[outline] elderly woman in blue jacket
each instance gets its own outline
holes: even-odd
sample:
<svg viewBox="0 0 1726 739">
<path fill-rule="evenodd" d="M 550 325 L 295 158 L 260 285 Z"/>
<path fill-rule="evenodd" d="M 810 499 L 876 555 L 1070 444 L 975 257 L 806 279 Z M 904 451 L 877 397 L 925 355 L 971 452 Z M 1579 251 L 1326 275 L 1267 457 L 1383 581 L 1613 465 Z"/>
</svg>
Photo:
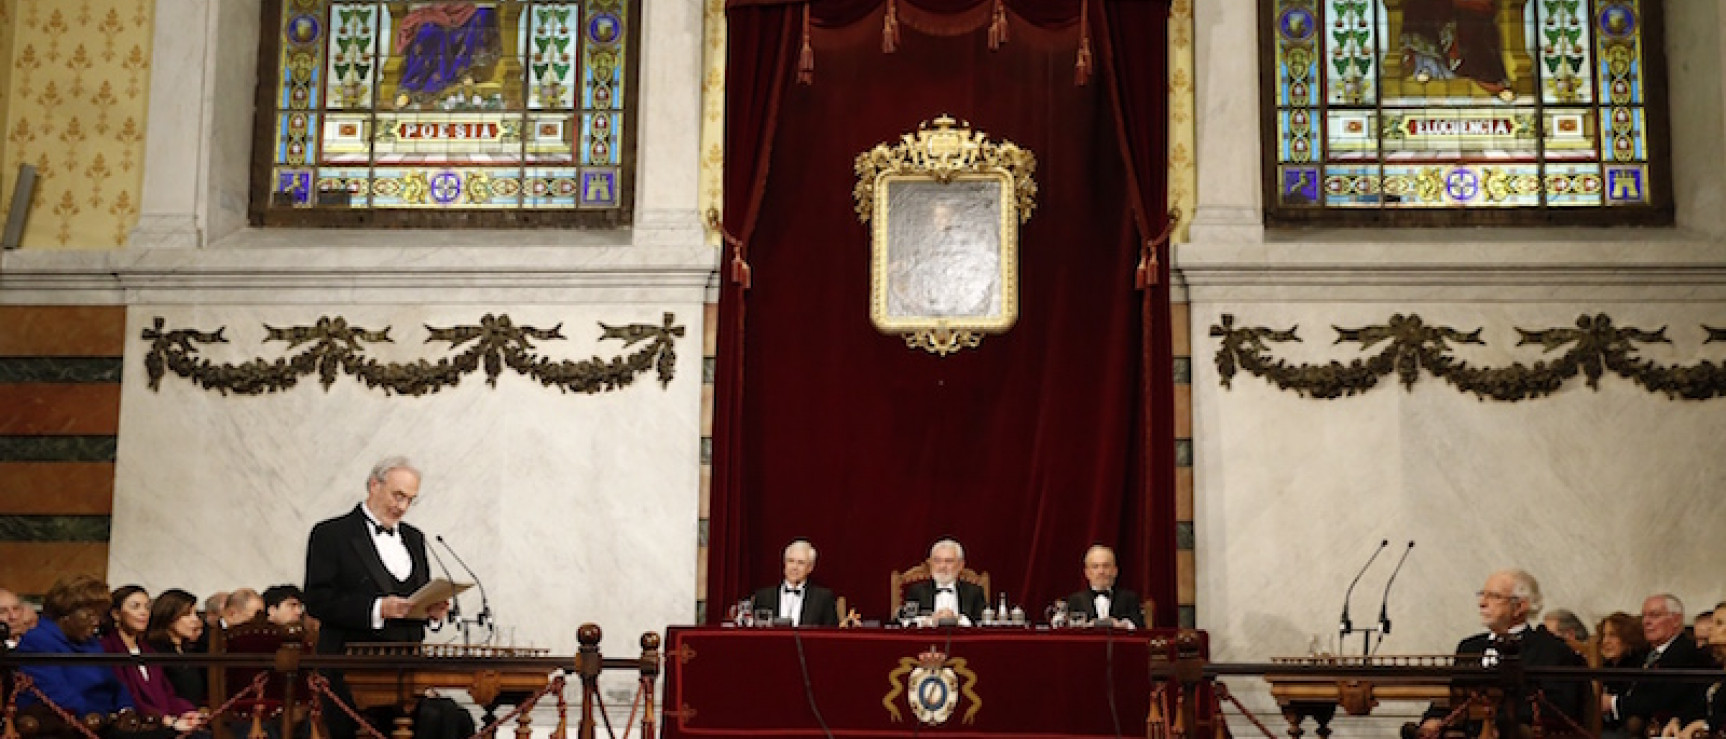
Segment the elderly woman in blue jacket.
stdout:
<svg viewBox="0 0 1726 739">
<path fill-rule="evenodd" d="M 110 604 L 110 591 L 104 582 L 88 575 L 78 575 L 57 581 L 44 597 L 44 619 L 40 625 L 26 633 L 19 643 L 16 652 L 46 654 L 103 653 L 102 645 L 95 632 Z M 134 707 L 134 701 L 109 665 L 93 665 L 35 666 L 21 668 L 49 700 L 79 717 L 95 714 L 105 716 Z M 26 691 L 19 695 L 19 705 L 29 705 L 40 702 L 33 693 Z"/>
</svg>

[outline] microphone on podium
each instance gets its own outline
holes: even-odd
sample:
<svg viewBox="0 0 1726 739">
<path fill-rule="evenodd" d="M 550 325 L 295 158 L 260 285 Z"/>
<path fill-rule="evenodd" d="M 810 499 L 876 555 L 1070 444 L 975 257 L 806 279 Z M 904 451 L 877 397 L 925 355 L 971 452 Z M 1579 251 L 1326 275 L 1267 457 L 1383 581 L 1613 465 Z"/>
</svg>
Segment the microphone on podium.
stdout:
<svg viewBox="0 0 1726 739">
<path fill-rule="evenodd" d="M 448 616 L 448 621 L 452 623 L 460 624 L 459 594 L 451 598 L 451 606 Z M 451 582 L 455 581 L 443 560 L 436 553 L 435 548 L 427 547 L 427 551 L 430 552 L 433 558 L 444 575 L 445 579 Z M 441 542 L 441 535 L 438 540 Z"/>
<path fill-rule="evenodd" d="M 480 593 L 482 601 L 481 611 L 476 618 L 475 623 L 482 626 L 491 626 L 492 616 L 488 598 L 482 581 L 477 575 L 453 549 L 447 543 L 441 535 L 437 535 L 435 540 L 447 550 L 474 582 Z"/>
<path fill-rule="evenodd" d="M 1353 590 L 1361 578 L 1376 558 L 1388 545 L 1388 539 L 1384 539 L 1379 545 L 1351 582 L 1346 592 L 1339 625 L 1339 651 L 1341 646 L 1340 641 L 1344 639 L 1354 631 L 1350 617 L 1350 600 Z"/>
<path fill-rule="evenodd" d="M 1380 644 L 1382 644 L 1383 637 L 1391 633 L 1391 622 L 1388 616 L 1388 597 L 1391 587 L 1415 544 L 1414 540 L 1409 540 L 1405 549 L 1391 576 L 1387 581 L 1381 603 L 1381 607 L 1379 615 L 1380 633 Z"/>
</svg>

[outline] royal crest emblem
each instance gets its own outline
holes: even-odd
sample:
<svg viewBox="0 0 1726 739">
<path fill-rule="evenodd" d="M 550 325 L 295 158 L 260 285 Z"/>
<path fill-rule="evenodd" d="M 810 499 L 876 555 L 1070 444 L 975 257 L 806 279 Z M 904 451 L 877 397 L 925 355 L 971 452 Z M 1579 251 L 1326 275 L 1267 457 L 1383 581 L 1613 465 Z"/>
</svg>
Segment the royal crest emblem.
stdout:
<svg viewBox="0 0 1726 739">
<path fill-rule="evenodd" d="M 977 675 L 967 667 L 967 661 L 962 658 L 952 659 L 932 646 L 915 658 L 901 658 L 898 666 L 888 674 L 890 689 L 883 699 L 883 704 L 894 722 L 904 721 L 898 703 L 899 695 L 904 694 L 912 712 L 921 724 L 934 726 L 944 724 L 957 708 L 962 696 L 969 705 L 962 719 L 964 724 L 973 724 L 983 702 L 975 691 Z"/>
</svg>

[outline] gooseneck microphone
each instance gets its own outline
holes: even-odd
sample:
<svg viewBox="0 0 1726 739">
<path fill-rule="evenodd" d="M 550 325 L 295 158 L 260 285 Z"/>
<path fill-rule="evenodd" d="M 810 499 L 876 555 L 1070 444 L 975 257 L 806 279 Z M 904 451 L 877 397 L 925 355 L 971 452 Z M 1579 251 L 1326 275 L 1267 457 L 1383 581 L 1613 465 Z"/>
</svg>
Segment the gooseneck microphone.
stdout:
<svg viewBox="0 0 1726 739">
<path fill-rule="evenodd" d="M 1387 581 L 1382 599 L 1380 612 L 1378 617 L 1379 623 L 1381 646 L 1384 636 L 1391 634 L 1391 622 L 1388 616 L 1388 596 L 1395 579 L 1412 550 L 1415 544 L 1414 540 L 1409 540 L 1405 549 L 1391 576 Z"/>
<path fill-rule="evenodd" d="M 444 575 L 445 579 L 453 583 L 454 579 L 443 560 L 436 553 L 435 548 L 427 547 L 427 551 L 430 552 L 433 558 Z M 452 623 L 460 624 L 459 595 L 451 598 L 451 606 L 448 616 L 448 620 Z M 441 543 L 441 536 L 439 540 Z"/>
<path fill-rule="evenodd" d="M 1340 642 L 1354 631 L 1350 617 L 1350 600 L 1353 590 L 1361 578 L 1376 558 L 1388 545 L 1388 539 L 1384 539 L 1379 545 L 1351 582 L 1346 592 L 1339 625 L 1339 650 L 1341 646 Z"/>
<path fill-rule="evenodd" d="M 480 592 L 482 603 L 482 608 L 475 621 L 478 625 L 491 627 L 492 615 L 486 591 L 481 580 L 477 575 L 453 549 L 447 543 L 441 535 L 437 535 L 436 539 L 452 556 L 470 577 Z"/>
</svg>

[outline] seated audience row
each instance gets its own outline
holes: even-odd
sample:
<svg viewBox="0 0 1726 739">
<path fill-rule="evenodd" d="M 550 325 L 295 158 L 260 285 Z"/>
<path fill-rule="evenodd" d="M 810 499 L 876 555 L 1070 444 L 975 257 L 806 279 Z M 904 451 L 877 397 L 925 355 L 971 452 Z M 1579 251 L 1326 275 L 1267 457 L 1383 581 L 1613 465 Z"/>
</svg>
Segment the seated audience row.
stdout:
<svg viewBox="0 0 1726 739">
<path fill-rule="evenodd" d="M 0 620 L 13 635 L 8 644 L 22 654 L 146 654 L 159 652 L 185 654 L 207 651 L 209 635 L 205 619 L 196 610 L 198 599 L 186 590 L 169 589 L 153 600 L 142 586 L 126 585 L 112 591 L 96 577 L 81 575 L 58 580 L 44 597 L 42 619 L 38 625 L 26 615 L 36 611 L 10 591 L 0 590 Z M 198 708 L 209 704 L 206 669 L 186 666 L 126 665 L 117 666 L 81 665 L 73 666 L 30 666 L 21 669 L 50 701 L 78 716 L 107 715 L 130 709 L 182 731 L 198 728 L 204 721 Z M 263 595 L 245 587 L 207 602 L 216 609 L 215 627 L 224 630 L 258 619 L 286 626 L 303 622 L 302 594 L 297 586 L 281 585 L 266 589 Z M 33 693 L 18 696 L 20 707 L 41 702 Z"/>
</svg>

